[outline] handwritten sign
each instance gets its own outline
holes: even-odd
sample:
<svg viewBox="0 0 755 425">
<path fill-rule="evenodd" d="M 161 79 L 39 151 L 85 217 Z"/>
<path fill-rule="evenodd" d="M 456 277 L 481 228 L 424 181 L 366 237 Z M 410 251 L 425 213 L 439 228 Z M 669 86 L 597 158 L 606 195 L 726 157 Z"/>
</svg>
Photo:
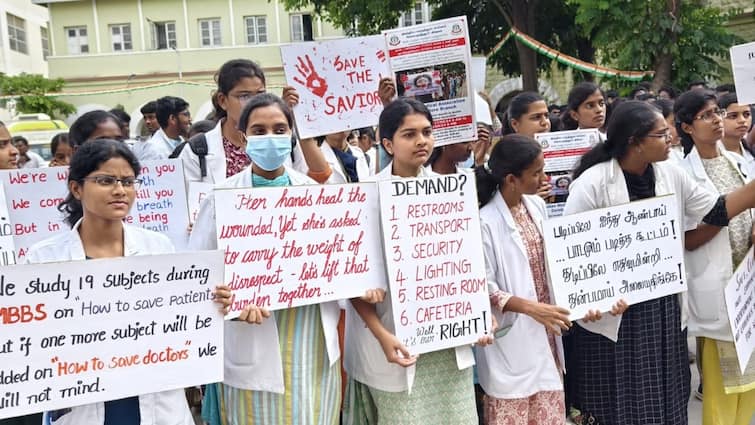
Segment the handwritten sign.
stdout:
<svg viewBox="0 0 755 425">
<path fill-rule="evenodd" d="M 188 187 L 188 192 L 187 196 L 189 216 L 189 220 L 191 224 L 195 223 L 196 219 L 201 203 L 213 190 L 214 184 L 206 182 L 189 182 Z"/>
<path fill-rule="evenodd" d="M 57 209 L 68 194 L 68 167 L 52 167 L 50 168 L 10 170 L 0 170 L 0 181 L 4 186 L 18 260 L 24 259 L 27 250 L 33 244 L 60 232 L 68 231 L 69 227 L 64 222 L 62 213 Z M 178 159 L 169 159 L 156 161 L 144 161 L 139 176 L 145 181 L 138 190 L 130 215 L 126 217 L 125 222 L 162 233 L 169 237 L 179 251 L 188 243 L 188 214 L 183 170 Z"/>
<path fill-rule="evenodd" d="M 470 79 L 472 61 L 466 17 L 462 16 L 382 32 L 388 49 L 390 67 L 399 86 L 399 96 L 416 98 L 426 104 L 434 119 L 433 128 L 436 147 L 454 143 L 477 140 L 474 91 Z"/>
<path fill-rule="evenodd" d="M 6 200 L 5 191 L 2 184 L 0 187 L 0 265 L 8 265 L 16 263 L 16 252 L 13 237 L 13 227 L 11 224 Z"/>
<path fill-rule="evenodd" d="M 219 381 L 223 380 L 223 320 L 217 304 L 212 301 L 212 289 L 222 278 L 222 252 L 214 251 L 154 256 L 137 256 L 73 262 L 7 266 L 0 273 L 0 317 L 4 333 L 0 342 L 0 382 L 4 386 L 0 400 L 0 418 L 4 418 Z"/>
<path fill-rule="evenodd" d="M 375 184 L 363 184 L 264 188 L 215 189 L 215 196 L 218 248 L 225 251 L 225 280 L 235 293 L 228 318 L 236 318 L 246 305 L 253 304 L 274 310 L 360 296 L 368 289 L 385 287 L 386 280 L 379 235 L 379 211 Z"/>
<path fill-rule="evenodd" d="M 590 310 L 609 311 L 616 302 L 623 298 L 629 305 L 688 290 L 684 276 L 683 247 L 683 233 L 674 196 L 669 195 L 547 220 L 543 227 L 547 261 L 556 304 L 570 310 L 572 319 L 580 319 Z"/>
<path fill-rule="evenodd" d="M 391 74 L 387 65 L 384 40 L 380 35 L 374 36 L 341 39 L 330 41 L 292 44 L 280 47 L 284 71 L 288 84 L 297 88 L 300 95 L 299 105 L 294 110 L 298 129 L 301 137 L 313 137 L 353 129 L 376 125 L 382 108 L 382 103 L 377 92 L 379 79 Z"/>
<path fill-rule="evenodd" d="M 725 289 L 725 298 L 728 316 L 731 328 L 741 373 L 744 374 L 751 356 L 755 348 L 755 258 L 752 246 L 745 258 L 737 268 Z"/>
<path fill-rule="evenodd" d="M 751 42 L 745 44 L 734 46 L 730 49 L 730 54 L 732 66 L 732 70 L 736 88 L 738 103 L 743 104 L 755 104 L 755 42 Z"/>
<path fill-rule="evenodd" d="M 379 182 L 383 235 L 396 335 L 413 355 L 472 343 L 489 331 L 490 309 L 474 179 L 463 173 L 416 179 L 398 179 Z"/>
</svg>

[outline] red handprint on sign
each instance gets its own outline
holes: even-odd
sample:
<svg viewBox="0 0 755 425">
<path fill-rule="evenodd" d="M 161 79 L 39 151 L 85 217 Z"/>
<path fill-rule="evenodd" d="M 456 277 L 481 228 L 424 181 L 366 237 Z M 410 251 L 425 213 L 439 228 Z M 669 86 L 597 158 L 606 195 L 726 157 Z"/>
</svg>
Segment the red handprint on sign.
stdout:
<svg viewBox="0 0 755 425">
<path fill-rule="evenodd" d="M 296 66 L 297 71 L 299 72 L 300 76 L 304 78 L 306 82 L 302 81 L 299 76 L 295 76 L 293 80 L 309 89 L 314 95 L 322 98 L 326 93 L 328 86 L 326 81 L 318 75 L 310 58 L 309 55 L 305 55 L 307 63 L 305 64 L 301 57 L 297 57 L 299 62 Z"/>
</svg>

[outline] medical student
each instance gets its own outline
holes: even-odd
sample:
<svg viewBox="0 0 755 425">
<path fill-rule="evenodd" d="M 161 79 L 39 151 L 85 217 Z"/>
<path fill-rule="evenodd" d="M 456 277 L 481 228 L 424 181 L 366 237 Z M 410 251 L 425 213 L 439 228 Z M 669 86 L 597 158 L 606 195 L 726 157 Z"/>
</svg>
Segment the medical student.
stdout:
<svg viewBox="0 0 755 425">
<path fill-rule="evenodd" d="M 569 333 L 570 343 L 566 345 L 567 377 L 566 385 L 567 399 L 574 409 L 570 412 L 577 423 L 636 425 L 655 423 L 670 425 L 686 425 L 690 378 L 685 317 L 686 303 L 681 296 L 671 295 L 633 305 L 617 315 L 603 315 L 602 319 L 592 322 L 577 321 Z M 728 225 L 730 218 L 755 205 L 755 182 L 723 196 L 709 191 L 697 183 L 681 169 L 667 161 L 671 136 L 668 124 L 660 112 L 650 104 L 640 101 L 626 101 L 617 107 L 609 123 L 606 142 L 598 144 L 580 159 L 565 207 L 564 215 L 624 204 L 636 200 L 673 194 L 679 208 L 678 221 L 693 234 L 707 231 L 696 226 L 700 221 L 716 228 Z"/>
<path fill-rule="evenodd" d="M 594 83 L 590 82 L 581 82 L 574 86 L 569 93 L 568 98 L 567 107 L 561 117 L 563 130 L 586 129 L 597 128 L 600 132 L 601 140 L 605 140 L 605 135 L 603 128 L 606 122 L 606 106 L 604 93 L 600 87 Z"/>
<path fill-rule="evenodd" d="M 353 309 L 347 310 L 345 368 L 350 377 L 344 403 L 344 424 L 437 424 L 472 425 L 478 423 L 473 382 L 472 367 L 474 363 L 471 347 L 465 346 L 412 356 L 395 335 L 390 293 L 386 293 L 382 302 L 371 304 L 362 299 L 352 299 Z M 379 118 L 379 136 L 386 151 L 394 159 L 374 179 L 379 180 L 432 176 L 437 175 L 423 166 L 433 150 L 432 117 L 426 106 L 415 99 L 398 99 L 386 105 Z M 481 344 L 491 343 L 493 339 L 488 336 L 479 339 Z"/>
<path fill-rule="evenodd" d="M 134 226 L 124 224 L 123 219 L 128 215 L 136 197 L 136 190 L 141 182 L 138 177 L 140 165 L 127 145 L 116 140 L 102 139 L 81 145 L 73 155 L 69 169 L 68 184 L 69 193 L 59 208 L 64 214 L 66 223 L 71 226 L 71 230 L 37 243 L 30 248 L 26 259 L 28 263 L 40 263 L 109 258 L 140 255 L 155 255 L 171 253 L 175 250 L 168 238 L 163 235 Z M 183 388 L 51 411 L 45 414 L 52 425 L 163 425 L 168 423 L 179 425 L 193 425 L 193 419 L 185 398 Z M 230 302 L 230 291 L 224 286 L 215 290 L 216 301 L 225 307 Z"/>
<path fill-rule="evenodd" d="M 105 138 L 122 141 L 122 134 L 119 123 L 118 118 L 106 111 L 102 110 L 94 110 L 83 114 L 78 118 L 74 122 L 69 129 L 69 141 L 74 151 L 81 145 L 87 141 L 100 138 Z"/>
<path fill-rule="evenodd" d="M 718 98 L 718 107 L 726 113 L 723 118 L 724 128 L 724 134 L 721 141 L 728 152 L 731 153 L 738 163 L 743 174 L 749 178 L 755 177 L 755 158 L 752 153 L 744 143 L 745 138 L 752 124 L 751 105 L 738 103 L 737 97 L 737 93 L 729 93 Z"/>
</svg>

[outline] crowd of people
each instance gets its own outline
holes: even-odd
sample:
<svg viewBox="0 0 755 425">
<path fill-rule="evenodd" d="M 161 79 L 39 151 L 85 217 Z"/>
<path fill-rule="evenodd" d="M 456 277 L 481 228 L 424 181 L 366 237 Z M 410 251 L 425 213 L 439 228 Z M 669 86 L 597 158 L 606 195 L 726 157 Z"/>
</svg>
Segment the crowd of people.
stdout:
<svg viewBox="0 0 755 425">
<path fill-rule="evenodd" d="M 116 110 L 87 112 L 51 142 L 52 166 L 69 166 L 68 196 L 60 208 L 72 230 L 32 246 L 26 260 L 32 263 L 168 253 L 174 250 L 165 236 L 122 223 L 133 204 L 139 184 L 140 160 L 179 158 L 188 182 L 208 182 L 220 187 L 271 187 L 362 182 L 461 173 L 476 177 L 489 298 L 499 331 L 483 337 L 476 344 L 412 356 L 396 336 L 389 292 L 376 288 L 355 299 L 271 311 L 249 304 L 237 320 L 225 322 L 225 381 L 203 386 L 202 417 L 209 424 L 563 424 L 567 417 L 576 424 L 627 425 L 686 425 L 690 383 L 688 336 L 698 337 L 704 425 L 748 425 L 755 410 L 755 360 L 740 374 L 724 302 L 724 287 L 752 244 L 755 201 L 752 107 L 738 102 L 734 87 L 722 86 L 715 92 L 696 81 L 682 94 L 667 86 L 656 93 L 642 84 L 624 99 L 590 81 L 574 85 L 564 106 L 548 105 L 541 95 L 527 91 L 514 96 L 505 112 L 478 124 L 478 140 L 434 148 L 433 116 L 419 100 L 396 97 L 396 82 L 382 79 L 377 90 L 384 105 L 377 128 L 335 132 L 316 139 L 297 139 L 293 114 L 300 97 L 294 88 L 286 87 L 279 96 L 267 92 L 264 71 L 251 60 L 226 61 L 217 72 L 213 119 L 192 122 L 187 101 L 170 95 L 145 104 L 141 111 L 150 137 L 128 144 L 128 116 Z M 566 308 L 555 304 L 547 270 L 542 228 L 554 191 L 544 170 L 543 148 L 532 138 L 539 132 L 598 128 L 601 139 L 580 160 L 572 175 L 564 214 L 572 214 L 663 195 L 675 195 L 684 225 L 688 292 L 630 305 L 621 300 L 608 312 L 593 311 L 575 322 Z M 195 422 L 183 391 L 175 390 L 3 420 L 0 424 L 190 425 Z M 210 196 L 202 205 L 190 235 L 190 249 L 217 249 L 214 197 Z M 40 166 L 40 160 L 0 125 L 0 169 Z M 215 290 L 215 302 L 226 309 L 232 293 L 221 283 Z"/>
</svg>

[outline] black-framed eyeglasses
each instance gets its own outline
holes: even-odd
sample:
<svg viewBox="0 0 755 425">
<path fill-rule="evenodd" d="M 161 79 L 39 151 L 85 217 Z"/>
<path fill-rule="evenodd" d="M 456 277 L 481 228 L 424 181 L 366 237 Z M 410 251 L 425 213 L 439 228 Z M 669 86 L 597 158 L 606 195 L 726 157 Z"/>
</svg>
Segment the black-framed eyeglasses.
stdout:
<svg viewBox="0 0 755 425">
<path fill-rule="evenodd" d="M 138 188 L 142 184 L 143 180 L 138 178 L 132 177 L 118 178 L 114 176 L 108 175 L 99 175 L 95 176 L 84 177 L 82 180 L 88 180 L 94 182 L 100 186 L 107 187 L 112 187 L 116 185 L 116 183 L 120 183 L 122 187 L 127 188 Z"/>
<path fill-rule="evenodd" d="M 706 122 L 712 122 L 715 117 L 723 118 L 726 114 L 726 111 L 721 109 L 715 108 L 717 109 L 711 109 L 695 117 L 694 120 L 702 120 Z"/>
</svg>

